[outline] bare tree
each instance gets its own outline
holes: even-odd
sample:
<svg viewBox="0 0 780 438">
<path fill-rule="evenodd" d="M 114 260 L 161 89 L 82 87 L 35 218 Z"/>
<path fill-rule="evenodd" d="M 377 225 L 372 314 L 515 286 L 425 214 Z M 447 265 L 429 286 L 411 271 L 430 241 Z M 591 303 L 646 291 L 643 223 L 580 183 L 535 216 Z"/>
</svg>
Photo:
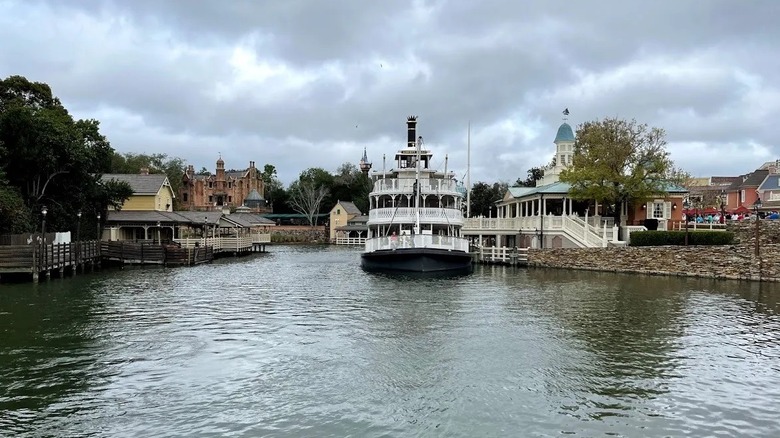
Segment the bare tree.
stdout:
<svg viewBox="0 0 780 438">
<path fill-rule="evenodd" d="M 290 193 L 289 204 L 295 211 L 305 216 L 312 227 L 315 223 L 315 217 L 318 213 L 322 202 L 330 191 L 325 186 L 316 187 L 313 181 L 296 181 L 291 186 L 289 192 Z"/>
</svg>

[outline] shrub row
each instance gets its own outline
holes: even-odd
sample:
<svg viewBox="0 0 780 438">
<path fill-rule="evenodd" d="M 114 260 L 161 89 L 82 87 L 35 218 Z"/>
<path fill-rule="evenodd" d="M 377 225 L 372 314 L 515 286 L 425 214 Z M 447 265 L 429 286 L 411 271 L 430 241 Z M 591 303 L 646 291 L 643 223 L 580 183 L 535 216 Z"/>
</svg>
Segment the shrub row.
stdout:
<svg viewBox="0 0 780 438">
<path fill-rule="evenodd" d="M 630 238 L 630 246 L 658 246 L 675 245 L 680 246 L 685 245 L 685 231 L 642 231 L 638 232 L 632 232 Z M 689 245 L 728 245 L 733 244 L 735 236 L 733 232 L 725 231 L 690 231 L 688 234 L 688 241 Z"/>
</svg>

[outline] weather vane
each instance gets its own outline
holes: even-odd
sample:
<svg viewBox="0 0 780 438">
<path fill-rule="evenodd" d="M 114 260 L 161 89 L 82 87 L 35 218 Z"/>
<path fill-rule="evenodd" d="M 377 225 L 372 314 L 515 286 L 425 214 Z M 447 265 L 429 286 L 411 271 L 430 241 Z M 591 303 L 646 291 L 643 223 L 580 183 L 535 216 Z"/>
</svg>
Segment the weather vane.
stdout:
<svg viewBox="0 0 780 438">
<path fill-rule="evenodd" d="M 563 113 L 564 117 L 563 118 L 564 121 L 568 121 L 567 120 L 569 113 L 569 112 L 568 108 L 565 108 L 562 113 Z"/>
</svg>

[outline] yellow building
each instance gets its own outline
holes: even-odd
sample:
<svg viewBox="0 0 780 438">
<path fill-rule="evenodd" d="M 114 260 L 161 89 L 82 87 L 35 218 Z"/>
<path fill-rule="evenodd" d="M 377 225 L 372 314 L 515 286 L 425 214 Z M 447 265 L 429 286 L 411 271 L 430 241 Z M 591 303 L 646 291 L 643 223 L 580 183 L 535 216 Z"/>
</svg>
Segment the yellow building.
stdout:
<svg viewBox="0 0 780 438">
<path fill-rule="evenodd" d="M 342 237 L 346 237 L 349 233 L 349 226 L 353 227 L 358 224 L 349 224 L 356 218 L 361 217 L 361 212 L 352 202 L 338 201 L 336 205 L 331 209 L 329 216 L 329 233 L 330 241 L 336 243 L 337 238 Z M 364 222 L 363 227 L 363 238 L 367 233 L 367 228 Z"/>
<path fill-rule="evenodd" d="M 128 183 L 133 191 L 133 195 L 123 203 L 121 210 L 134 211 L 173 211 L 173 202 L 175 195 L 165 174 L 150 174 L 144 169 L 141 174 L 104 174 L 101 179 L 105 181 L 113 180 Z"/>
</svg>

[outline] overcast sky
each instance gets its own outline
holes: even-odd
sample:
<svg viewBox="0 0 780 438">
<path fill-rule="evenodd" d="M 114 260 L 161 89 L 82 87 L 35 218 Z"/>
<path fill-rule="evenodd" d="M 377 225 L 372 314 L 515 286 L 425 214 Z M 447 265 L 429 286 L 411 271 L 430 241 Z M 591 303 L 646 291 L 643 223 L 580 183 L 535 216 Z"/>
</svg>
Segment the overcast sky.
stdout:
<svg viewBox="0 0 780 438">
<path fill-rule="evenodd" d="M 464 176 L 467 168 L 467 126 L 471 122 L 471 182 L 514 181 L 532 167 L 548 163 L 554 152 L 553 140 L 564 108 L 570 109 L 570 125 L 613 115 L 666 129 L 672 160 L 695 176 L 740 175 L 779 157 L 777 123 L 780 95 L 780 1 L 693 0 L 615 1 L 419 1 L 99 0 L 0 0 L 0 76 L 18 75 L 49 84 L 76 118 L 96 118 L 114 148 L 121 153 L 163 153 L 212 170 L 220 152 L 228 168 L 247 168 L 249 161 L 276 165 L 281 181 L 291 183 L 304 168 L 321 167 L 333 172 L 344 162 L 358 163 L 365 147 L 375 169 L 381 169 L 385 153 L 390 169 L 395 151 L 405 146 L 407 115 L 419 115 L 418 131 L 434 154 L 434 166 L 444 168 L 444 155 L 449 154 L 449 168 Z"/>
</svg>

